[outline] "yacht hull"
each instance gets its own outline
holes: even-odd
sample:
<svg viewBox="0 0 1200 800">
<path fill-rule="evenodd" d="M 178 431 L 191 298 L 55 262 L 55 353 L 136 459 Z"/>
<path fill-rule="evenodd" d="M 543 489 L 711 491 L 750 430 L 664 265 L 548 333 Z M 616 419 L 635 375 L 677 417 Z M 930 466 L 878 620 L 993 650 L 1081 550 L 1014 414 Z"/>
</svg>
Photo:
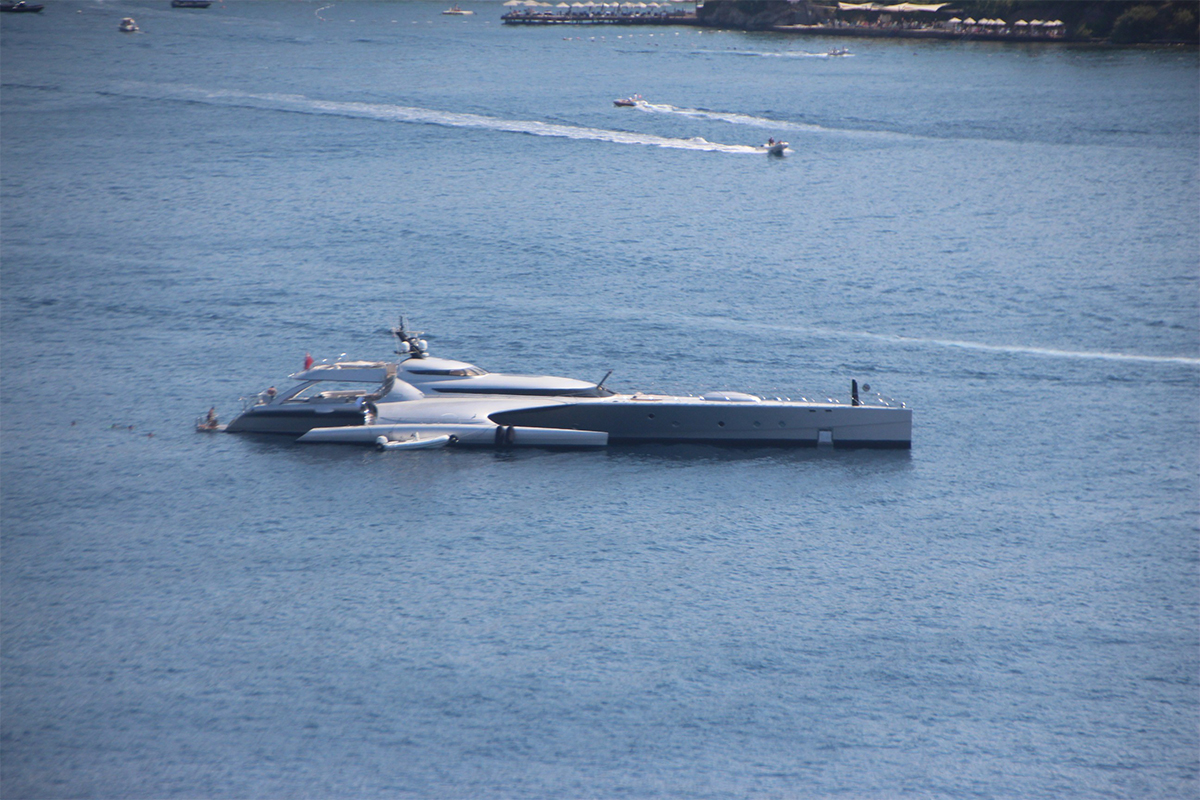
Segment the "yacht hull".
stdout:
<svg viewBox="0 0 1200 800">
<path fill-rule="evenodd" d="M 836 448 L 909 449 L 911 445 L 912 415 L 910 409 L 860 406 L 814 406 L 779 403 L 708 403 L 697 401 L 625 402 L 604 401 L 502 411 L 488 416 L 497 424 L 604 431 L 612 443 L 642 443 L 651 442 L 704 443 L 749 446 L 779 446 L 812 447 L 828 444 Z"/>
<path fill-rule="evenodd" d="M 260 433 L 299 436 L 315 428 L 340 427 L 362 425 L 364 417 L 363 412 L 352 408 L 306 408 L 258 406 L 244 412 L 229 423 L 225 431 L 233 433 Z"/>
<path fill-rule="evenodd" d="M 385 423 L 337 428 L 314 428 L 297 439 L 303 443 L 379 443 L 380 438 L 388 442 L 387 449 L 412 442 L 452 438 L 454 444 L 461 446 L 486 447 L 507 447 L 520 446 L 573 448 L 604 447 L 608 442 L 607 434 L 597 431 L 501 426 L 486 424 L 424 423 Z"/>
</svg>

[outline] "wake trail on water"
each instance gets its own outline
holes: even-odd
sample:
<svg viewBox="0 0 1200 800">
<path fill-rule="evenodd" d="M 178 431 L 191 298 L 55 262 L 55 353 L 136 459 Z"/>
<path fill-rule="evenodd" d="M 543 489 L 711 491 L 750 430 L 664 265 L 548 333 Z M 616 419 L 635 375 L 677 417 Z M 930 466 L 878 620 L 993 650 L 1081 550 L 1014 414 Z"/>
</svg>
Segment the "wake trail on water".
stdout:
<svg viewBox="0 0 1200 800">
<path fill-rule="evenodd" d="M 768 326 L 778 329 L 808 332 L 837 337 L 865 339 L 893 344 L 962 349 L 1013 355 L 1028 355 L 1053 358 L 1159 364 L 1170 364 L 1200 367 L 1200 358 L 1180 356 L 1160 356 L 1101 351 L 1084 351 L 1016 345 L 997 345 L 967 341 L 903 336 L 899 335 L 844 331 L 819 328 L 799 328 Z"/>
<path fill-rule="evenodd" d="M 634 106 L 643 112 L 676 115 L 696 119 L 775 130 L 787 130 L 814 133 L 833 133 L 833 130 L 816 125 L 786 121 L 732 112 L 725 112 L 674 106 L 670 104 L 641 101 Z"/>
<path fill-rule="evenodd" d="M 894 334 L 884 334 L 867 331 L 851 331 L 815 326 L 800 326 L 726 319 L 719 322 L 721 326 L 735 329 L 781 331 L 840 339 L 852 339 L 867 340 L 906 347 L 945 348 L 968 350 L 990 353 L 1078 360 L 1087 360 L 1200 367 L 1200 357 L 1150 355 L 1105 351 L 1072 350 L 1022 345 L 999 345 L 968 341 L 927 337 L 912 337 Z M 681 318 L 706 325 L 714 325 L 714 319 L 685 315 Z"/>
<path fill-rule="evenodd" d="M 636 109 L 648 113 L 677 115 L 700 120 L 713 121 L 778 131 L 787 131 L 858 138 L 877 141 L 915 140 L 932 139 L 932 137 L 887 130 L 872 130 L 845 128 L 832 128 L 810 123 L 804 123 L 732 112 L 718 111 L 675 106 L 667 103 L 653 103 L 643 100 L 634 105 Z"/>
<path fill-rule="evenodd" d="M 230 90 L 212 90 L 189 86 L 127 83 L 101 93 L 125 97 L 197 103 L 317 115 L 327 115 L 413 124 L 425 124 L 456 128 L 471 128 L 532 135 L 687 150 L 736 154 L 763 154 L 763 148 L 749 145 L 734 145 L 711 142 L 701 138 L 678 138 L 533 120 L 512 120 L 482 115 L 380 103 L 329 101 L 310 98 L 302 95 L 245 92 Z"/>
</svg>

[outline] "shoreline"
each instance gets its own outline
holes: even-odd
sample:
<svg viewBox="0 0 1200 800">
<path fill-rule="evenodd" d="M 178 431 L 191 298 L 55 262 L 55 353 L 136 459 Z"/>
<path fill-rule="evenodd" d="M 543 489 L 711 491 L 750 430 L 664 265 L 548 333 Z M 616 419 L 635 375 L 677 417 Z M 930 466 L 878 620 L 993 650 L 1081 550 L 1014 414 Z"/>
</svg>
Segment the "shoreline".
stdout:
<svg viewBox="0 0 1200 800">
<path fill-rule="evenodd" d="M 705 24 L 693 14 L 670 16 L 644 15 L 564 15 L 549 13 L 510 13 L 502 15 L 502 23 L 516 25 L 554 25 L 681 26 L 717 30 L 732 30 L 752 32 L 766 32 L 814 37 L 996 42 L 1020 44 L 1061 44 L 1118 47 L 1198 47 L 1195 42 L 1169 40 L 1137 43 L 1117 43 L 1104 39 L 1083 39 L 1064 36 L 953 30 L 938 28 L 883 28 L 863 26 L 797 25 L 775 25 L 754 31 L 734 26 Z"/>
</svg>

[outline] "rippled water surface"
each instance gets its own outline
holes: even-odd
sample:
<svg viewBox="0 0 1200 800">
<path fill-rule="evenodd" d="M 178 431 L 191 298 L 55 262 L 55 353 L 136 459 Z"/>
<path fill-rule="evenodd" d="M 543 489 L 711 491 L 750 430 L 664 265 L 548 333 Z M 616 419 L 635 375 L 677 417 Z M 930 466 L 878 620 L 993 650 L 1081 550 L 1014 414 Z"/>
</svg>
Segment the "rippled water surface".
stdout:
<svg viewBox="0 0 1200 800">
<path fill-rule="evenodd" d="M 463 19 L 427 2 L 230 2 L 191 12 L 156 2 L 58 0 L 41 14 L 0 18 L 1 652 L 0 793 L 5 797 L 887 797 L 1188 797 L 1200 792 L 1200 635 L 1197 503 L 1200 496 L 1200 82 L 1196 51 L 825 40 L 676 28 L 506 28 L 494 3 Z M 239 401 L 298 368 L 304 355 L 386 357 L 386 326 L 401 312 L 426 332 L 434 352 L 497 370 L 602 378 L 615 388 L 846 398 L 851 377 L 916 409 L 911 453 L 648 447 L 587 452 L 377 451 L 192 433 L 192 420 L 214 403 L 227 420 Z M 771 135 L 791 142 L 787 158 L 769 160 L 756 149 Z M 636 92 L 647 102 L 624 110 L 611 101 Z M 117 33 L 123 16 L 136 17 L 141 33 Z"/>
</svg>

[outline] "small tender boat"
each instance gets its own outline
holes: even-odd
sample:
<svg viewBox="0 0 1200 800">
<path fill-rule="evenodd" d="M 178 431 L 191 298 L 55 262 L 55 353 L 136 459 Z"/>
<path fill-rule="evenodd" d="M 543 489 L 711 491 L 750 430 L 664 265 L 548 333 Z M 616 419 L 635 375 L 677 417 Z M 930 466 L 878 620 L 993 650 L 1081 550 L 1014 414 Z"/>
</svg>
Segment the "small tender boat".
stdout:
<svg viewBox="0 0 1200 800">
<path fill-rule="evenodd" d="M 119 30 L 122 32 L 137 32 L 140 30 L 133 18 L 127 17 L 128 18 L 123 18 L 119 24 Z"/>
<path fill-rule="evenodd" d="M 763 145 L 768 155 L 777 156 L 783 156 L 788 145 L 788 143 L 783 141 L 776 141 L 773 139 L 769 139 L 767 143 Z"/>
<path fill-rule="evenodd" d="M 641 94 L 615 100 L 614 105 L 618 107 L 635 107 L 639 102 L 643 102 Z"/>
<path fill-rule="evenodd" d="M 472 15 L 475 13 L 470 10 L 463 10 L 457 4 L 442 12 L 443 15 Z"/>
<path fill-rule="evenodd" d="M 42 11 L 45 6 L 38 4 L 30 4 L 25 2 L 25 0 L 20 0 L 19 2 L 13 3 L 0 3 L 0 12 L 23 13 L 37 13 Z"/>
<path fill-rule="evenodd" d="M 405 438 L 392 439 L 385 435 L 381 435 L 376 438 L 376 448 L 382 450 L 436 449 L 457 442 L 457 438 L 450 434 L 436 436 L 422 437 L 417 434 L 413 434 Z"/>
<path fill-rule="evenodd" d="M 840 48 L 834 48 L 828 51 L 826 55 L 830 57 L 846 56 L 851 54 L 847 47 L 842 47 Z"/>
<path fill-rule="evenodd" d="M 211 4 L 211 0 L 172 0 L 171 7 L 174 8 L 208 8 Z"/>
</svg>

